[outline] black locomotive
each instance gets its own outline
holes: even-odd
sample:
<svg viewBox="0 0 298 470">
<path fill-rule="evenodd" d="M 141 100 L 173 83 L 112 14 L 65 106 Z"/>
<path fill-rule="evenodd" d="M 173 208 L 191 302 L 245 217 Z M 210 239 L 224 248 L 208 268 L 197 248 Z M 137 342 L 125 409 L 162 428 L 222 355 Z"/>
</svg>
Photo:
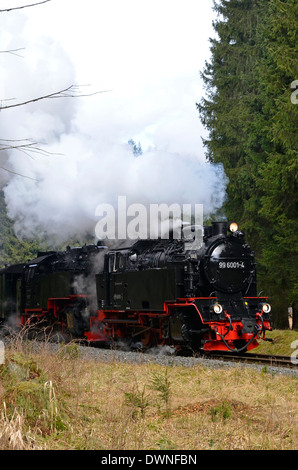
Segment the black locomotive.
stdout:
<svg viewBox="0 0 298 470">
<path fill-rule="evenodd" d="M 214 222 L 211 227 L 204 227 L 204 235 L 200 246 L 185 240 L 139 240 L 131 246 L 116 250 L 110 250 L 105 256 L 105 263 L 103 272 L 96 275 L 96 281 L 98 305 L 98 317 L 91 320 L 94 325 L 104 324 L 104 334 L 109 338 L 140 342 L 145 346 L 156 344 L 174 344 L 197 350 L 203 347 L 205 351 L 218 350 L 248 350 L 258 346 L 257 340 L 262 334 L 265 339 L 265 329 L 270 330 L 269 315 L 271 308 L 266 298 L 257 296 L 256 287 L 256 272 L 253 252 L 244 240 L 244 234 L 238 230 L 238 225 L 224 222 Z"/>
<path fill-rule="evenodd" d="M 266 330 L 270 330 L 270 307 L 266 298 L 257 296 L 254 254 L 245 241 L 244 235 L 234 223 L 216 222 L 210 227 L 204 227 L 200 244 L 194 237 L 178 239 L 139 240 L 117 249 L 109 249 L 99 244 L 59 252 L 44 253 L 24 266 L 18 265 L 6 268 L 0 272 L 0 319 L 5 319 L 10 313 L 16 313 L 19 325 L 43 319 L 50 324 L 59 325 L 62 330 L 92 342 L 124 341 L 132 346 L 139 345 L 144 348 L 154 345 L 173 345 L 178 348 L 203 349 L 207 352 L 215 350 L 244 351 L 257 347 L 260 336 L 264 339 Z"/>
</svg>

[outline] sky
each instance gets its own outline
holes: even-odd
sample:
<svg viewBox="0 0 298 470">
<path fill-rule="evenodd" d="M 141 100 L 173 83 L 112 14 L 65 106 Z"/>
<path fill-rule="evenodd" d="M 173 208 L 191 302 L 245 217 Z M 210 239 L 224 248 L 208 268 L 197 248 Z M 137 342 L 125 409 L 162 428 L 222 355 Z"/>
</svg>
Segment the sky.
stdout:
<svg viewBox="0 0 298 470">
<path fill-rule="evenodd" d="M 8 12 L 0 12 L 0 51 L 22 49 L 15 53 L 0 54 L 0 94 L 2 105 L 21 102 L 61 90 L 71 85 L 78 85 L 81 93 L 91 96 L 44 100 L 24 106 L 3 110 L 0 117 L 2 139 L 10 140 L 30 139 L 48 153 L 25 153 L 15 150 L 0 153 L 1 166 L 21 175 L 0 171 L 0 182 L 4 190 L 9 215 L 16 220 L 15 229 L 19 236 L 47 236 L 62 240 L 94 231 L 96 221 L 95 210 L 98 204 L 106 203 L 116 205 L 118 196 L 126 195 L 128 203 L 182 203 L 203 204 L 205 216 L 220 207 L 224 199 L 227 181 L 222 168 L 206 162 L 202 139 L 208 136 L 200 121 L 196 105 L 202 98 L 204 91 L 200 73 L 210 57 L 209 37 L 214 37 L 212 24 L 215 14 L 212 10 L 213 0 L 53 0 L 42 5 Z M 144 153 L 136 159 L 127 143 L 131 139 L 141 144 Z M 0 0 L 0 9 L 23 5 L 26 1 L 14 0 Z"/>
</svg>

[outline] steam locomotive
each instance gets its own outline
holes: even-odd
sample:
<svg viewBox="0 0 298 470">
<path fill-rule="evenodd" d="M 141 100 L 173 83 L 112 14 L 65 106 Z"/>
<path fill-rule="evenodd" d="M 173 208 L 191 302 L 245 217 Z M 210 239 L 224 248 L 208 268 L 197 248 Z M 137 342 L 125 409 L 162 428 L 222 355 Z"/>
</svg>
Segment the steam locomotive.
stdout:
<svg viewBox="0 0 298 470">
<path fill-rule="evenodd" d="M 215 222 L 210 226 L 203 227 L 202 237 L 193 236 L 191 232 L 188 237 L 151 240 L 140 240 L 130 242 L 118 249 L 108 248 L 100 244 L 58 252 L 39 253 L 39 257 L 25 264 L 7 267 L 0 272 L 0 320 L 5 321 L 11 314 L 15 314 L 19 325 L 32 324 L 43 319 L 49 325 L 58 325 L 61 330 L 77 337 L 82 337 L 91 342 L 108 344 L 112 341 L 124 342 L 133 347 L 148 348 L 155 345 L 172 345 L 179 349 L 214 351 L 247 351 L 256 347 L 260 338 L 265 339 L 266 330 L 271 330 L 270 321 L 271 307 L 266 297 L 257 296 L 256 271 L 253 251 L 245 241 L 244 235 L 235 223 Z"/>
</svg>

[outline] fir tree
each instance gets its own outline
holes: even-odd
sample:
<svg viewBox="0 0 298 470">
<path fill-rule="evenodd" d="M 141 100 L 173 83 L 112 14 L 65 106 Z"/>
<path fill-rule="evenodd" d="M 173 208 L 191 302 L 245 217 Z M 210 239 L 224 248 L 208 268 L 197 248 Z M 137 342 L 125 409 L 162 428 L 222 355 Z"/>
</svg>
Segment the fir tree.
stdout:
<svg viewBox="0 0 298 470">
<path fill-rule="evenodd" d="M 208 95 L 198 104 L 201 120 L 209 131 L 209 138 L 204 141 L 209 161 L 223 164 L 229 180 L 225 210 L 226 216 L 231 219 L 237 219 L 257 253 L 260 285 L 264 286 L 275 304 L 276 319 L 281 323 L 285 323 L 288 305 L 298 301 L 296 270 L 298 241 L 297 236 L 297 142 L 298 106 L 293 104 L 291 98 L 291 83 L 298 78 L 297 59 L 297 0 L 222 0 L 214 4 L 219 16 L 213 25 L 218 37 L 211 40 L 211 62 L 207 63 L 202 74 Z"/>
</svg>

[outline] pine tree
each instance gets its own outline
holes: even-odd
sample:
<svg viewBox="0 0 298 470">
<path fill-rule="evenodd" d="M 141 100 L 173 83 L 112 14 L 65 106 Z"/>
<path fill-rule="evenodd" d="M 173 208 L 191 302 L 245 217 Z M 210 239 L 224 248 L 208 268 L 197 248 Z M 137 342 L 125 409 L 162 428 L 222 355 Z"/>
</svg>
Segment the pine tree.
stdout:
<svg viewBox="0 0 298 470">
<path fill-rule="evenodd" d="M 293 80 L 298 79 L 297 60 L 297 0 L 221 0 L 214 6 L 220 16 L 213 26 L 219 38 L 211 40 L 211 62 L 206 65 L 202 74 L 207 90 L 207 96 L 198 106 L 202 121 L 209 131 L 209 137 L 205 142 L 207 157 L 211 162 L 222 162 L 229 180 L 225 209 L 226 217 L 236 219 L 245 230 L 249 241 L 256 249 L 259 266 L 259 281 L 271 296 L 276 307 L 276 312 L 281 313 L 280 323 L 285 321 L 288 304 L 298 301 L 296 272 L 297 260 L 297 118 L 298 106 L 292 103 L 290 86 Z"/>
<path fill-rule="evenodd" d="M 258 0 L 222 0 L 219 4 L 215 4 L 215 9 L 222 18 L 215 22 L 214 27 L 219 39 L 211 39 L 211 46 L 212 58 L 210 63 L 206 65 L 202 75 L 207 91 L 207 96 L 198 106 L 202 121 L 209 131 L 209 137 L 204 143 L 207 149 L 207 157 L 210 162 L 223 163 L 229 182 L 227 193 L 228 197 L 225 209 L 228 217 L 235 219 L 251 233 L 255 232 L 254 227 L 250 225 L 248 213 L 254 212 L 256 188 L 255 179 L 255 159 L 251 159 L 250 152 L 259 152 L 259 141 L 252 141 L 252 134 L 253 116 L 260 106 L 256 83 L 255 67 L 260 53 L 256 40 L 256 31 L 261 8 Z"/>
<path fill-rule="evenodd" d="M 13 227 L 14 223 L 8 216 L 3 192 L 1 189 L 0 194 L 0 268 L 3 268 L 7 264 L 11 264 L 25 262 L 35 257 L 39 248 L 38 242 L 33 240 L 21 240 L 16 237 Z"/>
<path fill-rule="evenodd" d="M 278 307 L 286 313 L 286 305 L 298 303 L 298 287 L 297 276 L 298 254 L 298 155 L 297 140 L 298 118 L 298 105 L 293 104 L 291 100 L 291 82 L 298 77 L 298 40 L 297 36 L 298 6 L 296 0 L 271 0 L 264 23 L 260 27 L 260 35 L 264 44 L 264 54 L 258 70 L 259 86 L 263 100 L 263 108 L 267 118 L 264 124 L 264 131 L 269 142 L 266 163 L 259 167 L 259 178 L 258 185 L 263 187 L 259 213 L 271 228 L 263 248 L 262 263 L 266 268 L 267 273 L 266 280 L 267 285 L 270 276 L 270 290 Z"/>
</svg>

